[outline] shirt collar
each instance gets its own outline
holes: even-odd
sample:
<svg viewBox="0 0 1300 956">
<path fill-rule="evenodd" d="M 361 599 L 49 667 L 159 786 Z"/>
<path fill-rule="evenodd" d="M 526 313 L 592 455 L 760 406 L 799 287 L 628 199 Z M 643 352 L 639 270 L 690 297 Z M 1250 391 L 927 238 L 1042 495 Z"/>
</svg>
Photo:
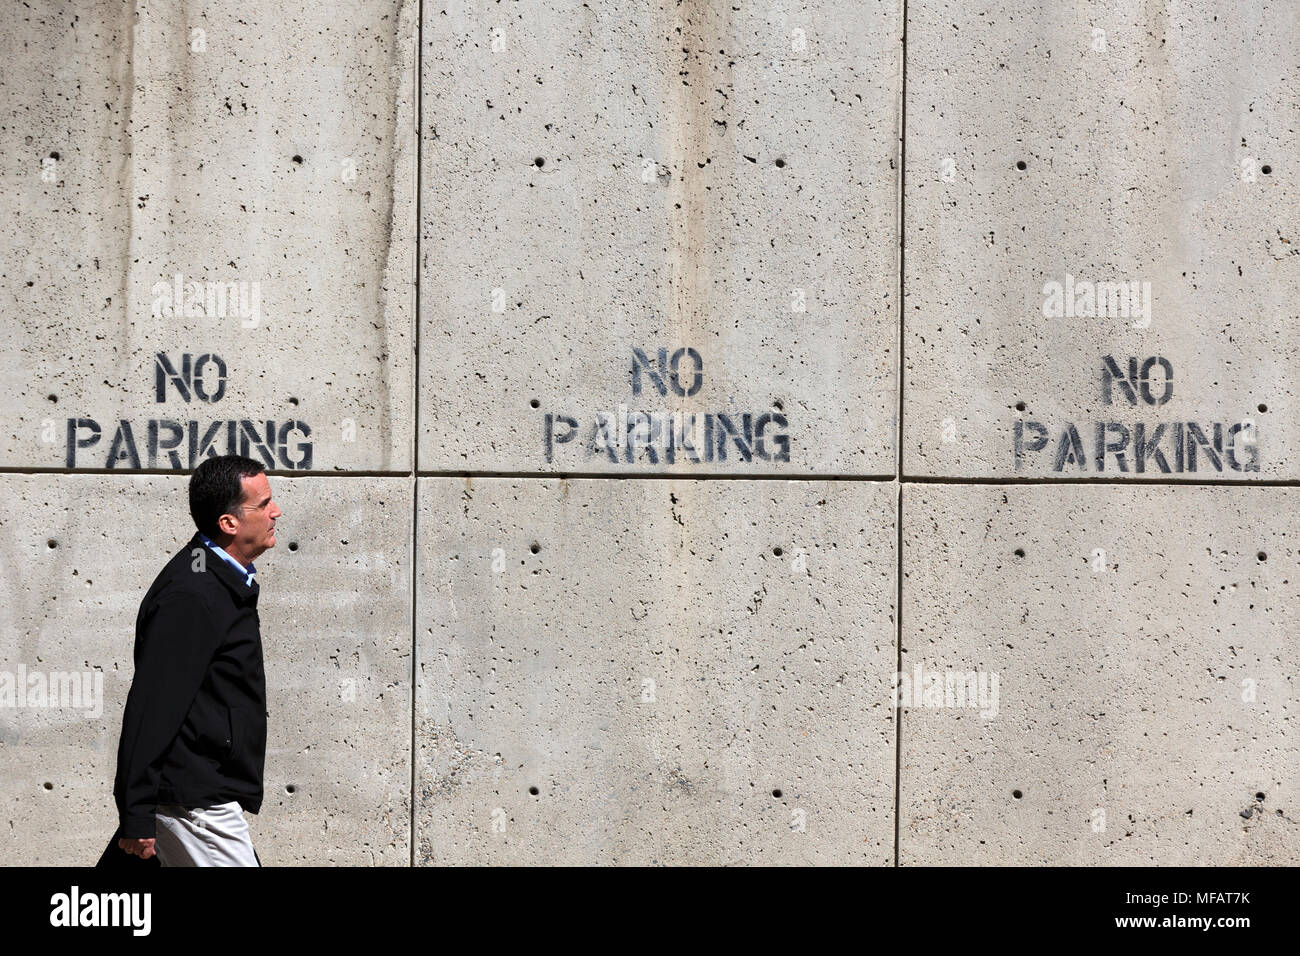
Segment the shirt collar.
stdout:
<svg viewBox="0 0 1300 956">
<path fill-rule="evenodd" d="M 200 536 L 204 544 L 235 568 L 245 577 L 245 584 L 251 587 L 253 576 L 256 572 L 255 566 L 251 562 L 245 567 L 223 549 L 210 540 L 206 535 L 200 532 Z"/>
</svg>

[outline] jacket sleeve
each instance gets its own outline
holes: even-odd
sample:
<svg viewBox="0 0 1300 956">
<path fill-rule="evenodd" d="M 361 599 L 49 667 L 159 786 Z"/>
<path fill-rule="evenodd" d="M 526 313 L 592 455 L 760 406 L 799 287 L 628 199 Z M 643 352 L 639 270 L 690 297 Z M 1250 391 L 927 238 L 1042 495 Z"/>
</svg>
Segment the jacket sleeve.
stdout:
<svg viewBox="0 0 1300 956">
<path fill-rule="evenodd" d="M 114 794 L 123 838 L 154 838 L 156 834 L 156 804 L 162 764 L 190 709 L 208 669 L 223 639 L 202 596 L 191 591 L 165 591 L 137 639 L 134 676 L 125 707 L 118 755 Z"/>
</svg>

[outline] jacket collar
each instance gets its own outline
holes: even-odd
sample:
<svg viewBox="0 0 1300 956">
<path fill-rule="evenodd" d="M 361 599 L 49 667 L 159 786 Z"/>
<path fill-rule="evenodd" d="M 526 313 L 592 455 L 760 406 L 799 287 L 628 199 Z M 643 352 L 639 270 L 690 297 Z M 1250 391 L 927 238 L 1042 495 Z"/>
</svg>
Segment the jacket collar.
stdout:
<svg viewBox="0 0 1300 956">
<path fill-rule="evenodd" d="M 251 600 L 255 606 L 260 589 L 255 579 L 251 585 L 245 583 L 245 578 L 239 575 L 229 563 L 213 550 L 205 545 L 201 534 L 196 531 L 187 546 L 187 554 L 192 555 L 194 548 L 201 548 L 205 553 L 205 568 L 208 573 L 213 573 L 234 595 L 241 602 Z"/>
</svg>

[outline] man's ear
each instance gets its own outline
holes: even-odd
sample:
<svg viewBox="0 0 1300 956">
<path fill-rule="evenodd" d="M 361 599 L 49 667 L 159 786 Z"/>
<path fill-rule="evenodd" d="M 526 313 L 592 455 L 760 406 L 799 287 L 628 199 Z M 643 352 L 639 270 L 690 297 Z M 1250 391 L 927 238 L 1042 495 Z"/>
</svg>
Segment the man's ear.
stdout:
<svg viewBox="0 0 1300 956">
<path fill-rule="evenodd" d="M 237 524 L 235 518 L 229 514 L 224 514 L 218 518 L 218 528 L 224 534 L 234 535 L 237 529 Z"/>
</svg>

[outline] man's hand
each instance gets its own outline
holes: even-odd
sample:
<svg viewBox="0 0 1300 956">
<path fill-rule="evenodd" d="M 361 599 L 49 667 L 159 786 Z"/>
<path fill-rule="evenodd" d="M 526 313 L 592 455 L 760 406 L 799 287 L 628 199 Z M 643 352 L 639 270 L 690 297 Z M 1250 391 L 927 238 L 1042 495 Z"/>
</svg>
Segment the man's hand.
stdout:
<svg viewBox="0 0 1300 956">
<path fill-rule="evenodd" d="M 148 859 L 155 855 L 155 838 L 142 839 L 126 838 L 120 838 L 118 842 L 119 847 L 129 854 L 137 856 L 143 859 Z"/>
</svg>

